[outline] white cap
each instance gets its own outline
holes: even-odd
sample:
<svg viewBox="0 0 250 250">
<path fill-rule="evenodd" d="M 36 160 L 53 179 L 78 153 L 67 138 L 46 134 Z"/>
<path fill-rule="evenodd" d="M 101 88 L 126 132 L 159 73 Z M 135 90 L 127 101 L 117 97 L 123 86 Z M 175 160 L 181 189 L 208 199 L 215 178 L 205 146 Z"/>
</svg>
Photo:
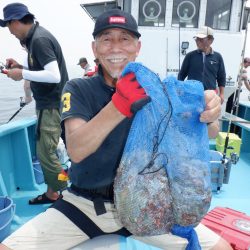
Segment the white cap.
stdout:
<svg viewBox="0 0 250 250">
<path fill-rule="evenodd" d="M 200 28 L 200 29 L 194 37 L 200 38 L 204 38 L 208 36 L 213 36 L 213 29 L 207 26 L 204 26 Z"/>
</svg>

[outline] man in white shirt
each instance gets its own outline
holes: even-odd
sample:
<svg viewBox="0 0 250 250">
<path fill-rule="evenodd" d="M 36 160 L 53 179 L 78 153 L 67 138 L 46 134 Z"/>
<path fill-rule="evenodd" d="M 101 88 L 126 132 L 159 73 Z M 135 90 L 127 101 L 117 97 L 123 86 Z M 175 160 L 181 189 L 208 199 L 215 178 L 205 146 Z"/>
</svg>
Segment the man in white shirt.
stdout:
<svg viewBox="0 0 250 250">
<path fill-rule="evenodd" d="M 84 57 L 83 57 L 79 59 L 78 65 L 80 65 L 80 67 L 84 70 L 83 75 L 83 77 L 81 78 L 83 78 L 87 77 L 87 73 L 90 69 L 90 65 L 88 63 L 87 59 Z"/>
</svg>

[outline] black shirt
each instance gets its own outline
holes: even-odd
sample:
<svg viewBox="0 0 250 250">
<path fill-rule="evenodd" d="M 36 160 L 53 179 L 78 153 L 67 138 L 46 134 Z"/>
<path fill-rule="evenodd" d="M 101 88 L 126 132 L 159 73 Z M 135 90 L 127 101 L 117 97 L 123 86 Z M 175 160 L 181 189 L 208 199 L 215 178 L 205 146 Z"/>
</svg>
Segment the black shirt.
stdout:
<svg viewBox="0 0 250 250">
<path fill-rule="evenodd" d="M 101 145 L 95 152 L 79 163 L 74 163 L 73 161 L 69 172 L 70 180 L 76 187 L 88 189 L 104 187 L 113 183 L 120 161 L 127 138 L 132 121 L 132 119 L 125 118 L 116 128 L 114 128 Z M 105 84 L 103 77 L 99 73 L 99 75 L 86 79 L 74 79 L 66 83 L 62 98 L 63 102 L 62 113 L 62 120 L 63 120 L 73 117 L 79 117 L 87 121 L 91 120 L 102 108 L 110 102 L 111 98 L 115 91 L 115 89 Z"/>
<path fill-rule="evenodd" d="M 63 87 L 68 80 L 68 75 L 65 62 L 60 45 L 52 34 L 37 23 L 35 23 L 29 32 L 25 42 L 28 50 L 28 60 L 29 70 L 33 71 L 37 71 L 44 70 L 44 66 L 49 63 L 53 61 L 57 61 L 61 77 L 61 81 L 59 83 L 55 83 L 37 82 L 31 81 L 31 89 L 33 93 L 34 98 L 36 102 L 36 107 L 38 110 L 43 109 L 60 108 L 60 100 Z"/>
<path fill-rule="evenodd" d="M 219 87 L 225 87 L 226 80 L 226 76 L 224 64 L 222 56 L 217 52 L 213 51 L 203 57 L 203 53 L 199 50 L 195 50 L 188 53 L 185 57 L 178 75 L 178 80 L 184 80 L 187 76 L 189 80 L 197 80 L 202 82 L 205 90 L 210 89 L 215 90 L 217 86 L 217 82 Z"/>
</svg>

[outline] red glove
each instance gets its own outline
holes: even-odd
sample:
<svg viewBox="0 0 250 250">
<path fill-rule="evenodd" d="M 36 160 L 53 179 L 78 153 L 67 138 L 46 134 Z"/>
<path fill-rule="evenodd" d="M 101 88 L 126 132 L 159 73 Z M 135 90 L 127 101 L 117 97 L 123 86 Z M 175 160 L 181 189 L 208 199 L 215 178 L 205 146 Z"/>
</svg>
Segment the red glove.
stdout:
<svg viewBox="0 0 250 250">
<path fill-rule="evenodd" d="M 151 100 L 149 96 L 145 93 L 145 91 L 140 85 L 137 81 L 135 76 L 134 73 L 130 73 L 125 76 L 119 79 L 116 85 L 116 91 L 112 98 L 113 103 L 118 110 L 124 115 L 128 117 L 132 117 L 135 112 L 139 110 Z"/>
</svg>

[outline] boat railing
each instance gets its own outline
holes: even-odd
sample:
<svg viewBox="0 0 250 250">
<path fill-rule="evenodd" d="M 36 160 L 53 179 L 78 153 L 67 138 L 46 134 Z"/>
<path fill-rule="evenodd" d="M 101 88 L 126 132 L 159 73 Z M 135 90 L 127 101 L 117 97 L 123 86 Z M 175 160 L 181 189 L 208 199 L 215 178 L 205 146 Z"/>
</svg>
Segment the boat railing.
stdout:
<svg viewBox="0 0 250 250">
<path fill-rule="evenodd" d="M 36 122 L 36 118 L 29 118 L 27 119 L 19 120 L 0 126 L 0 192 L 0 196 L 11 196 L 17 191 L 23 191 L 38 190 L 38 187 L 35 180 L 33 168 L 32 159 L 36 154 L 35 132 Z"/>
<path fill-rule="evenodd" d="M 228 130 L 229 121 L 231 120 L 231 123 L 241 128 L 241 138 L 242 142 L 241 147 L 241 153 L 250 153 L 250 149 L 249 145 L 250 141 L 250 103 L 246 101 L 241 101 L 239 104 L 239 111 L 237 116 L 226 112 L 225 113 L 222 117 L 222 128 L 223 132 Z"/>
</svg>

